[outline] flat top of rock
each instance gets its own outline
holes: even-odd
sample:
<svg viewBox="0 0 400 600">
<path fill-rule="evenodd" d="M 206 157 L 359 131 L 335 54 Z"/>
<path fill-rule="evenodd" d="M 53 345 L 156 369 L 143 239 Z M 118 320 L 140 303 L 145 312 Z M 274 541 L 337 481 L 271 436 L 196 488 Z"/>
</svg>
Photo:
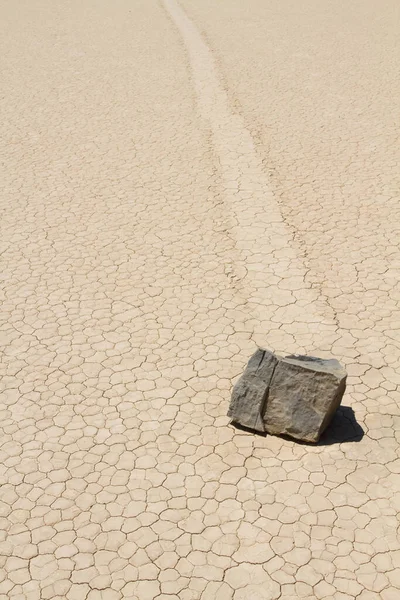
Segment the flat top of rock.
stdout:
<svg viewBox="0 0 400 600">
<path fill-rule="evenodd" d="M 283 361 L 303 368 L 337 375 L 338 377 L 342 377 L 346 376 L 346 372 L 343 366 L 335 359 L 323 359 L 314 357 L 299 355 L 290 355 L 283 358 Z"/>
</svg>

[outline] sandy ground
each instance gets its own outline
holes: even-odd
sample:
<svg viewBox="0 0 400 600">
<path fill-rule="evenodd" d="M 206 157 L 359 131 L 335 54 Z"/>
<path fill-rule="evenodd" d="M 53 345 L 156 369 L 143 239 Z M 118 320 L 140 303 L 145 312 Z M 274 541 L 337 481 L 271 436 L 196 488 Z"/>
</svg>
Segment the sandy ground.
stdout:
<svg viewBox="0 0 400 600">
<path fill-rule="evenodd" d="M 2 72 L 0 165 L 2 173 L 0 259 L 1 263 L 0 542 L 0 600 L 298 600 L 398 600 L 400 592 L 400 342 L 399 157 L 398 2 L 314 0 L 226 0 L 114 0 L 4 2 L 0 3 Z M 339 414 L 319 445 L 309 446 L 269 436 L 265 438 L 232 428 L 226 416 L 231 388 L 257 344 L 282 352 L 300 352 L 340 358 L 349 371 L 349 385 Z"/>
</svg>

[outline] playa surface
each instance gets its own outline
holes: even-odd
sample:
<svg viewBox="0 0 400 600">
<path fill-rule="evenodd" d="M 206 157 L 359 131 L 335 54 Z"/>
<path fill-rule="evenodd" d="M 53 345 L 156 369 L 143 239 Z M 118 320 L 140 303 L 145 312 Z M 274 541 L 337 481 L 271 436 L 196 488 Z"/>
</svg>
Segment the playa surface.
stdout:
<svg viewBox="0 0 400 600">
<path fill-rule="evenodd" d="M 0 582 L 0 600 L 398 600 L 400 592 L 400 260 L 399 155 L 398 2 L 310 0 L 218 0 L 25 1 L 0 3 L 2 73 L 1 223 Z M 276 351 L 338 358 L 349 370 L 348 387 L 335 422 L 316 447 L 235 429 L 226 416 L 232 387 L 258 344 Z"/>
</svg>

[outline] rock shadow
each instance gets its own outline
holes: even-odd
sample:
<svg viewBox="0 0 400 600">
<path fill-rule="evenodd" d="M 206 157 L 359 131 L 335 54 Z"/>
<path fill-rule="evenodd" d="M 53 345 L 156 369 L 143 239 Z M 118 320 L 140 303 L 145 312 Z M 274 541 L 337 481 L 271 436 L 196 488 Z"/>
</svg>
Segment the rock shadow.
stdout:
<svg viewBox="0 0 400 600">
<path fill-rule="evenodd" d="M 251 428 L 245 426 L 235 421 L 231 421 L 230 425 L 237 429 L 241 431 L 247 432 L 260 437 L 266 437 L 268 434 L 265 432 L 260 432 Z"/>
<path fill-rule="evenodd" d="M 345 406 L 340 406 L 337 411 L 332 421 L 321 437 L 319 442 L 315 445 L 321 446 L 344 443 L 347 442 L 361 442 L 365 432 L 361 426 L 357 421 L 354 411 L 351 407 Z"/>
</svg>

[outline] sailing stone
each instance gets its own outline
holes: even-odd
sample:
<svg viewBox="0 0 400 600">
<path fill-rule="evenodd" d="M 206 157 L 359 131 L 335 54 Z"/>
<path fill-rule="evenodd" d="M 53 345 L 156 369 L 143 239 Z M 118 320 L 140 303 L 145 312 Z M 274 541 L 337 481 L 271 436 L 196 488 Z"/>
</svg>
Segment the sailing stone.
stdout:
<svg viewBox="0 0 400 600">
<path fill-rule="evenodd" d="M 308 442 L 317 442 L 330 422 L 341 402 L 345 390 L 347 373 L 340 363 L 335 359 L 325 359 L 296 355 L 280 357 L 266 350 L 258 349 L 251 358 L 243 375 L 235 385 L 228 414 L 234 422 L 259 432 L 266 432 L 276 435 L 285 435 Z"/>
</svg>

